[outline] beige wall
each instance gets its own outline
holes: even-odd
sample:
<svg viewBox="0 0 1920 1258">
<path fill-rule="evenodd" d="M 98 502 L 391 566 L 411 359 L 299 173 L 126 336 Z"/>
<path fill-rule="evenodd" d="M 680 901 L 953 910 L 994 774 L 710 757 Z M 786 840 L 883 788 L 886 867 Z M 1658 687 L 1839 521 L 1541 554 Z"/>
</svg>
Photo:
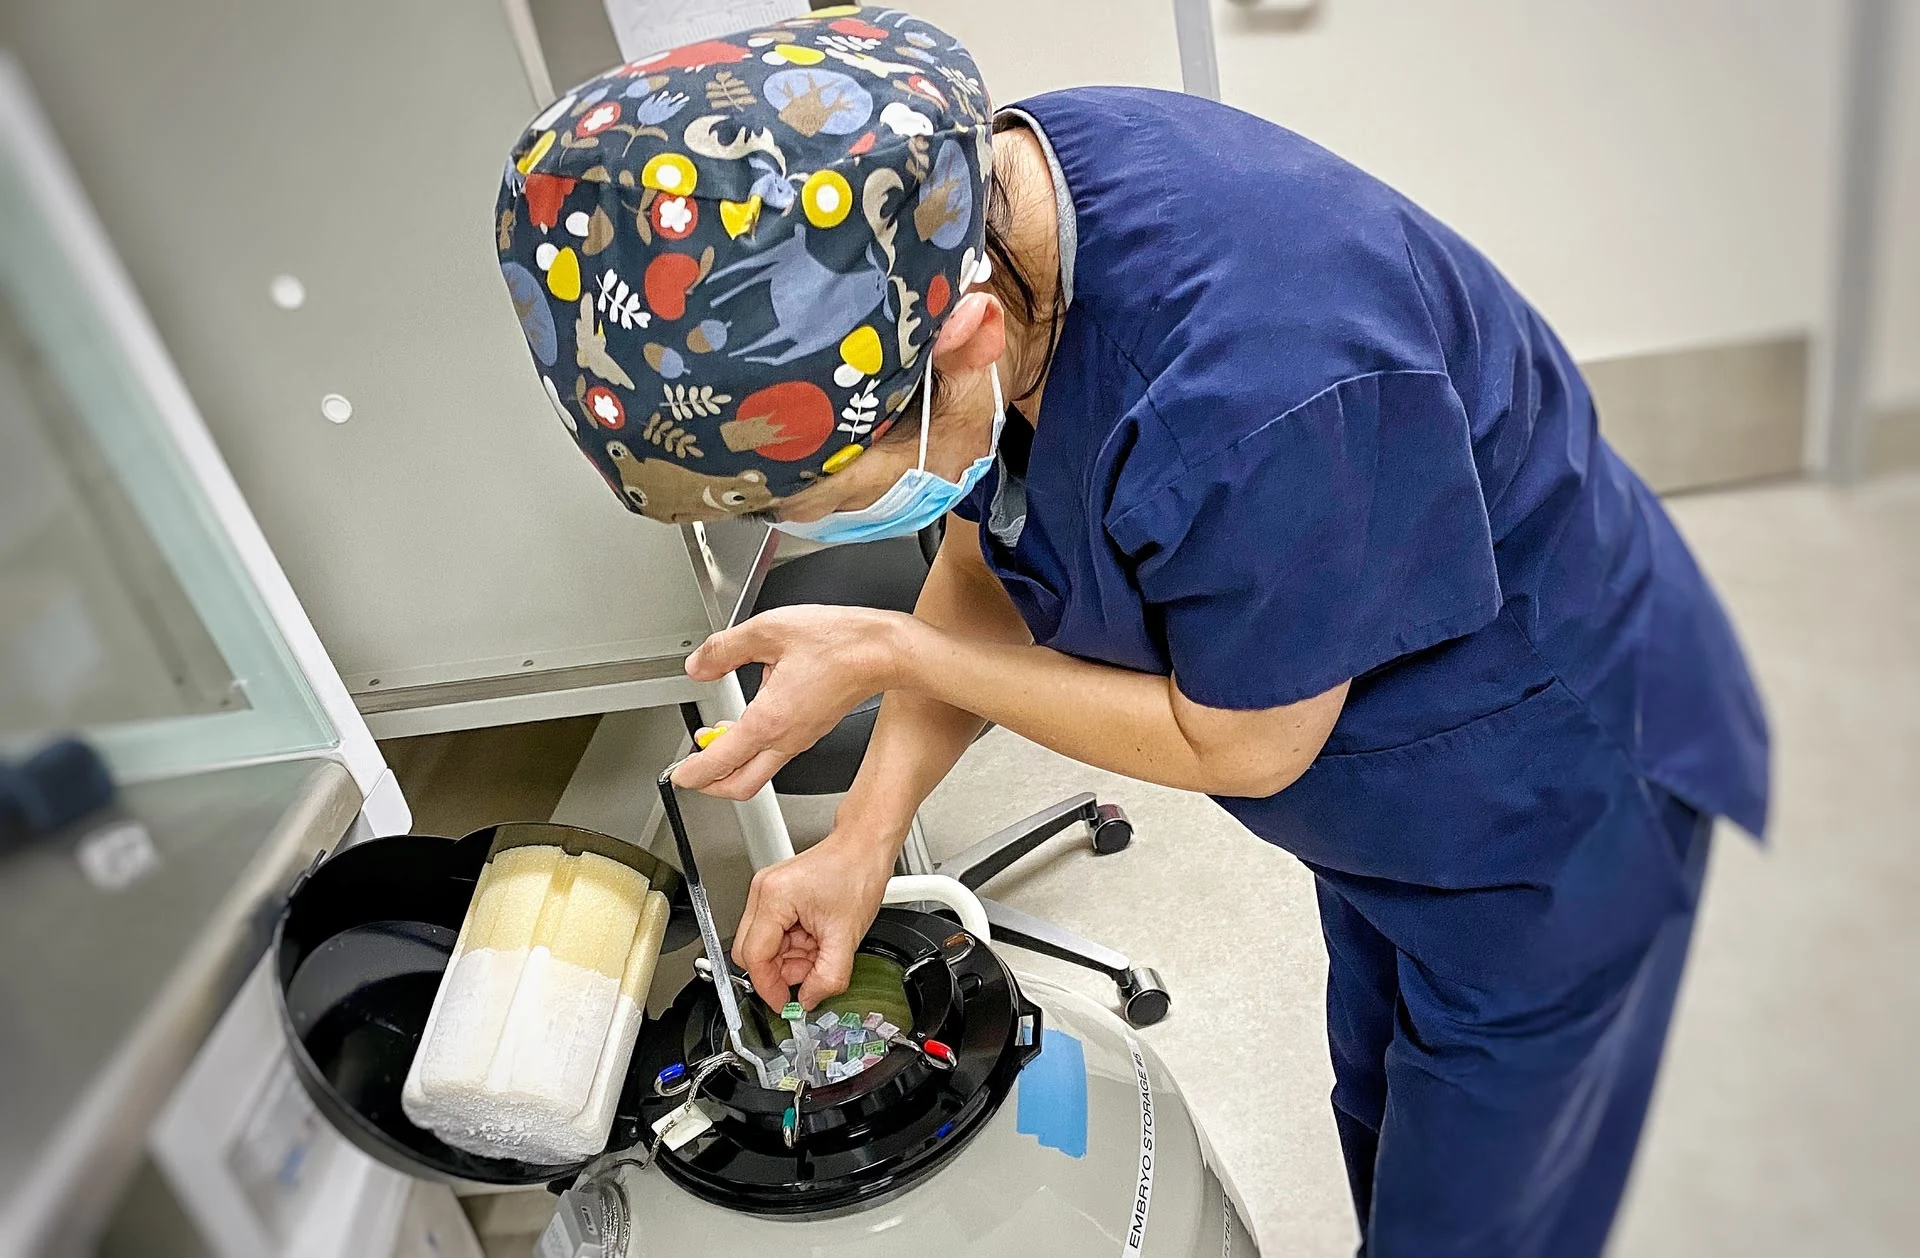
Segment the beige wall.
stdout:
<svg viewBox="0 0 1920 1258">
<path fill-rule="evenodd" d="M 1828 0 L 1455 0 L 1410 4 L 1400 0 L 1322 0 L 1302 30 L 1229 4 L 1215 6 L 1226 99 L 1300 130 L 1400 187 L 1482 246 L 1546 313 L 1580 356 L 1601 357 L 1739 340 L 1806 328 L 1820 317 L 1826 297 L 1828 195 L 1844 5 Z"/>
<path fill-rule="evenodd" d="M 1807 330 L 1820 317 L 1825 299 L 1830 140 L 1835 128 L 1844 5 L 1832 0 L 1425 0 L 1270 0 L 1250 8 L 1218 0 L 1214 8 L 1224 96 L 1322 142 L 1408 192 L 1481 245 L 1543 307 L 1580 355 L 1599 358 Z M 1054 86 L 1093 82 L 1180 85 L 1170 0 L 926 0 L 911 7 L 961 36 L 974 49 L 998 101 Z"/>
<path fill-rule="evenodd" d="M 1130 84 L 1179 89 L 1180 76 L 1170 0 L 909 0 L 906 7 L 960 38 L 976 58 L 995 102 L 1002 104 L 1046 90 L 1086 84 Z"/>
</svg>

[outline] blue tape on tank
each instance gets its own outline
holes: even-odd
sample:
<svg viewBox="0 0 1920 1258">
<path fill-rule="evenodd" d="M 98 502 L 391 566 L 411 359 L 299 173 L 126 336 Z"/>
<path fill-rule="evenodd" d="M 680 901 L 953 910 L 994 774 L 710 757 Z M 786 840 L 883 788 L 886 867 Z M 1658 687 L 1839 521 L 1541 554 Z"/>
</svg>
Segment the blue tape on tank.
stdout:
<svg viewBox="0 0 1920 1258">
<path fill-rule="evenodd" d="M 1088 1086 L 1082 1041 L 1063 1031 L 1049 1027 L 1045 1032 L 1041 1054 L 1021 1071 L 1017 1091 L 1017 1131 L 1035 1137 L 1041 1146 L 1052 1148 L 1077 1159 L 1086 1155 L 1088 1132 Z"/>
</svg>

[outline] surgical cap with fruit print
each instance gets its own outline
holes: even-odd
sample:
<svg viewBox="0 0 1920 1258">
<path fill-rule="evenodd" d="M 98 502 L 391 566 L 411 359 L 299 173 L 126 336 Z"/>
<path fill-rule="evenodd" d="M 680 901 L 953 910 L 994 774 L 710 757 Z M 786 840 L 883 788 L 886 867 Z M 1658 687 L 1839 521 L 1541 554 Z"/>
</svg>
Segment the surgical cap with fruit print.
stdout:
<svg viewBox="0 0 1920 1258">
<path fill-rule="evenodd" d="M 984 272 L 985 174 L 991 169 L 990 106 L 973 60 L 953 37 L 900 10 L 846 6 L 663 52 L 608 72 L 568 92 L 534 118 L 508 159 L 494 227 L 503 276 L 547 395 L 581 448 L 631 510 L 661 521 L 684 522 L 758 511 L 851 463 L 902 414 L 928 368 L 930 344 L 967 280 Z"/>
</svg>

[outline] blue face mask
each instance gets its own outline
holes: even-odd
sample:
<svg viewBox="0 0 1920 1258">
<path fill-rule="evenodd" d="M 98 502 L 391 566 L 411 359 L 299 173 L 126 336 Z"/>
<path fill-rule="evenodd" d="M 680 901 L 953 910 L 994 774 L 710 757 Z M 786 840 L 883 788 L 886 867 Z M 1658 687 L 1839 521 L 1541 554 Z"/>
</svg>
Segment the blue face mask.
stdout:
<svg viewBox="0 0 1920 1258">
<path fill-rule="evenodd" d="M 990 368 L 994 402 L 994 414 L 988 451 L 964 469 L 957 484 L 944 480 L 926 469 L 932 379 L 925 386 L 920 424 L 918 466 L 905 473 L 871 505 L 855 511 L 833 513 L 811 523 L 781 522 L 773 527 L 790 536 L 830 545 L 856 543 L 911 535 L 940 519 L 976 487 L 991 467 L 1006 415 L 996 367 Z"/>
</svg>

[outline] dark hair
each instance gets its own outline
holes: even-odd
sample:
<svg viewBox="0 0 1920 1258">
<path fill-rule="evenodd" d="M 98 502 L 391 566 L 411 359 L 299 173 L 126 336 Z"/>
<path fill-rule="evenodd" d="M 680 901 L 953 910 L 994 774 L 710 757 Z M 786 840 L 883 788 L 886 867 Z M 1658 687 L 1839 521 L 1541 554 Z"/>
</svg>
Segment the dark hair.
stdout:
<svg viewBox="0 0 1920 1258">
<path fill-rule="evenodd" d="M 1038 387 L 1057 346 L 1064 314 L 1059 283 L 1053 285 L 1044 311 L 1037 286 L 1008 243 L 1015 227 L 1012 202 L 997 166 L 987 181 L 984 244 L 993 271 L 987 287 L 1016 319 L 1031 327 L 1045 321 L 1047 332 L 1045 352 L 1028 369 L 1027 379 L 1008 383 L 1008 399 L 1024 397 Z M 921 400 L 918 388 L 881 440 L 890 442 L 910 437 L 917 438 Z M 929 369 L 921 387 L 932 381 L 934 406 L 938 406 L 945 386 L 938 374 Z M 1022 124 L 1015 118 L 996 118 L 994 133 Z"/>
<path fill-rule="evenodd" d="M 1029 379 L 1013 383 L 1011 397 L 1023 397 L 1039 386 L 1058 343 L 1065 311 L 1057 275 L 1051 288 L 1047 310 L 1041 311 L 1037 287 L 1008 244 L 1013 228 L 1013 205 L 996 164 L 988 189 L 985 236 L 985 249 L 991 261 L 992 275 L 988 285 L 996 297 L 1024 323 L 1033 327 L 1044 319 L 1047 329 L 1045 351 L 1030 368 Z M 1015 118 L 1003 115 L 994 119 L 994 134 L 1024 124 Z"/>
</svg>

